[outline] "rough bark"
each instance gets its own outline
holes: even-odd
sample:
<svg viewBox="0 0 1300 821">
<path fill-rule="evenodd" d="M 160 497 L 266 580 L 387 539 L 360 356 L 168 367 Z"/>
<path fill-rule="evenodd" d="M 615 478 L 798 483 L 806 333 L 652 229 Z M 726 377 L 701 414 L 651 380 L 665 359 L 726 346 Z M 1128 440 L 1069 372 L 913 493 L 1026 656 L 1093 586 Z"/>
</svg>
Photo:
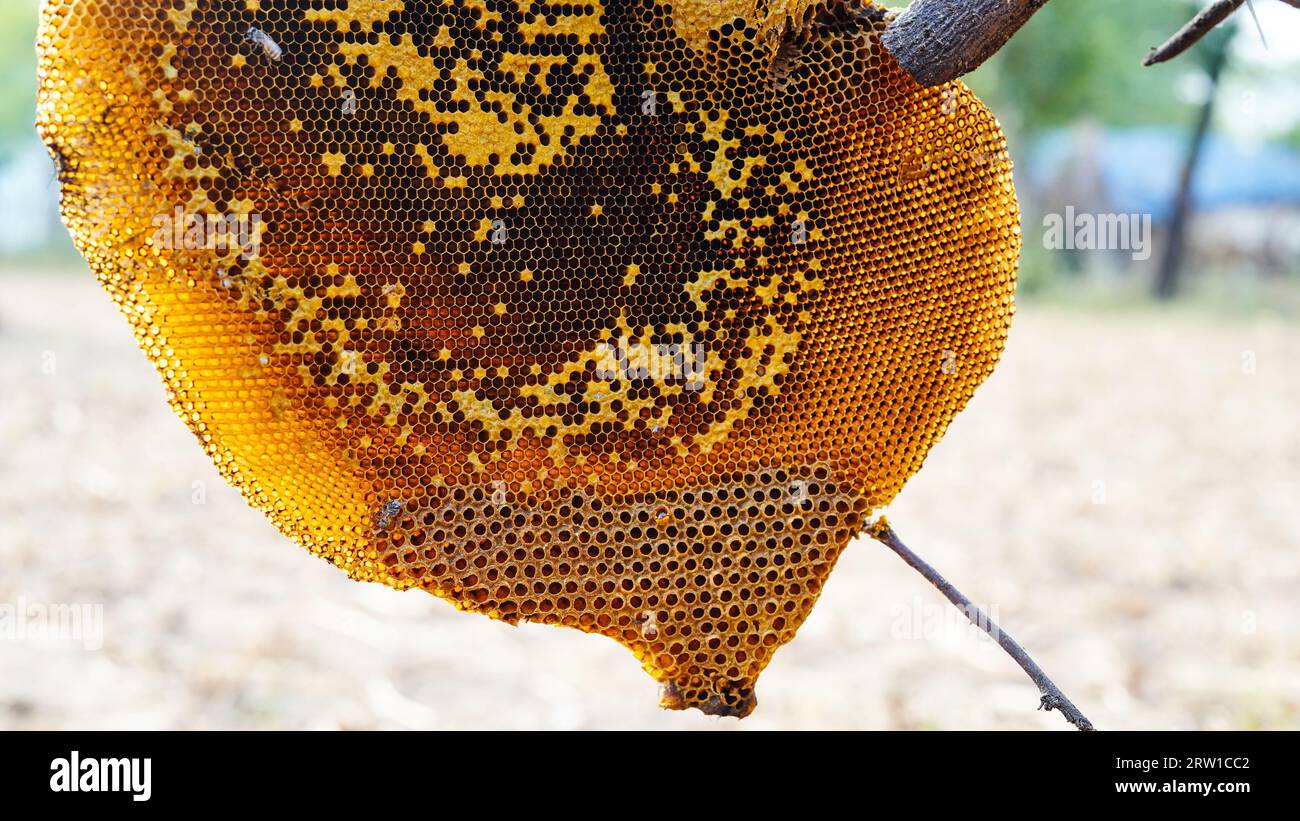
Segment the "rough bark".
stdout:
<svg viewBox="0 0 1300 821">
<path fill-rule="evenodd" d="M 941 85 L 974 70 L 999 50 L 1048 0 L 914 0 L 886 29 L 883 36 L 884 45 L 906 71 L 923 86 Z"/>
</svg>

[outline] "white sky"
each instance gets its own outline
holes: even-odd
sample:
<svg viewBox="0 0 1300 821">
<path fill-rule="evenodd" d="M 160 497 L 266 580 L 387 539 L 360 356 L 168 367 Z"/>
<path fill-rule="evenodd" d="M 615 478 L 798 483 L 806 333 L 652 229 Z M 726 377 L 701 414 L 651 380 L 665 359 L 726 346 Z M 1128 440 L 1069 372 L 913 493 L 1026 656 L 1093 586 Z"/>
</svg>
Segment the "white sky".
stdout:
<svg viewBox="0 0 1300 821">
<path fill-rule="evenodd" d="M 1300 10 L 1289 6 L 1279 0 L 1251 0 L 1268 43 L 1268 50 L 1265 49 L 1248 9 L 1243 9 L 1237 13 L 1242 17 L 1238 24 L 1245 25 L 1254 36 L 1239 38 L 1237 53 L 1243 59 L 1264 64 L 1277 65 L 1300 60 Z"/>
<path fill-rule="evenodd" d="M 1242 34 L 1235 40 L 1233 53 L 1237 70 L 1231 72 L 1225 82 L 1218 110 L 1217 124 L 1240 139 L 1259 141 L 1290 131 L 1300 120 L 1300 10 L 1276 0 L 1251 0 L 1268 43 L 1266 49 L 1248 9 L 1241 9 L 1229 23 L 1242 26 Z M 1189 87 L 1195 87 L 1196 72 L 1189 69 Z"/>
</svg>

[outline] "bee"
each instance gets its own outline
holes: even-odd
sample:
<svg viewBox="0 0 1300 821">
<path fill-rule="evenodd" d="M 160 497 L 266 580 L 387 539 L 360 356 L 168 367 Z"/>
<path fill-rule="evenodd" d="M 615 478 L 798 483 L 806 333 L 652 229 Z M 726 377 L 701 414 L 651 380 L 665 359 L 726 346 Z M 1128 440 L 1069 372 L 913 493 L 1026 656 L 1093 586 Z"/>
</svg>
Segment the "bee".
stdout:
<svg viewBox="0 0 1300 821">
<path fill-rule="evenodd" d="M 201 129 L 192 124 L 185 129 L 182 137 L 183 141 L 191 147 L 195 155 L 199 156 L 203 154 L 203 147 L 200 141 L 201 133 Z"/>
<path fill-rule="evenodd" d="M 387 531 L 392 524 L 402 513 L 404 509 L 404 502 L 400 500 L 394 499 L 386 502 L 377 513 L 375 517 L 375 527 L 376 533 Z"/>
<path fill-rule="evenodd" d="M 280 61 L 283 56 L 283 49 L 271 36 L 255 27 L 250 27 L 245 34 L 245 39 L 258 47 L 266 58 L 274 62 Z"/>
<path fill-rule="evenodd" d="M 801 53 L 801 43 L 795 40 L 787 40 L 780 45 L 769 69 L 769 89 L 778 92 L 784 91 L 788 85 L 790 75 L 797 66 Z"/>
<path fill-rule="evenodd" d="M 637 616 L 632 622 L 638 626 L 642 638 L 648 641 L 653 641 L 659 636 L 659 629 L 655 611 L 644 611 Z"/>
<path fill-rule="evenodd" d="M 49 148 L 53 165 L 54 176 L 52 177 L 51 182 L 56 180 L 63 181 L 65 171 L 68 167 L 68 161 L 61 147 L 51 141 Z"/>
</svg>

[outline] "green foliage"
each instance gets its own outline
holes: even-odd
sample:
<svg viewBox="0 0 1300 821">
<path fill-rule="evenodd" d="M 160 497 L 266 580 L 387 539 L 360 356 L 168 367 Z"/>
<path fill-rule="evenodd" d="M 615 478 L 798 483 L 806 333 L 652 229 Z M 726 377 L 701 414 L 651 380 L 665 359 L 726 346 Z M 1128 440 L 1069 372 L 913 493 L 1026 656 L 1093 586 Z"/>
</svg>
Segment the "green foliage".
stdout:
<svg viewBox="0 0 1300 821">
<path fill-rule="evenodd" d="M 30 136 L 34 127 L 35 91 L 35 44 L 38 0 L 4 0 L 0 5 L 0 161 L 4 158 L 6 148 L 16 141 Z"/>
<path fill-rule="evenodd" d="M 1283 144 L 1291 147 L 1300 150 L 1300 124 L 1297 125 L 1281 137 L 1279 141 Z"/>
<path fill-rule="evenodd" d="M 1067 0 L 1048 3 L 997 55 L 967 80 L 974 90 L 997 110 L 1008 128 L 1023 134 L 1054 128 L 1088 118 L 1107 125 L 1128 126 L 1187 121 L 1192 108 L 1179 101 L 1175 86 L 1187 63 L 1144 68 L 1141 63 L 1151 48 L 1161 43 L 1191 17 L 1197 7 L 1186 0 Z"/>
</svg>

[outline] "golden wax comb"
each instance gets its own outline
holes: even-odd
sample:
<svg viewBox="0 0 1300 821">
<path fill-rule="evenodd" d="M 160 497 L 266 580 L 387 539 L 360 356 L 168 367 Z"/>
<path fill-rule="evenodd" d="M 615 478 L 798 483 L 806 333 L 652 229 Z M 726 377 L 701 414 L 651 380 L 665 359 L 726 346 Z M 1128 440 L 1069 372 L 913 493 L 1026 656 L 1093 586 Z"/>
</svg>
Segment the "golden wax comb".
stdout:
<svg viewBox="0 0 1300 821">
<path fill-rule="evenodd" d="M 357 579 L 429 591 L 466 610 L 599 632 L 627 646 L 662 685 L 664 706 L 743 716 L 753 708 L 756 677 L 807 616 L 841 552 L 875 510 L 894 497 L 997 361 L 1011 320 L 1020 228 L 1005 141 L 994 118 L 961 83 L 922 89 L 879 44 L 887 13 L 868 3 L 617 0 L 46 0 L 39 35 L 39 127 L 60 169 L 64 222 L 167 385 L 171 402 L 225 477 L 288 536 Z"/>
</svg>

